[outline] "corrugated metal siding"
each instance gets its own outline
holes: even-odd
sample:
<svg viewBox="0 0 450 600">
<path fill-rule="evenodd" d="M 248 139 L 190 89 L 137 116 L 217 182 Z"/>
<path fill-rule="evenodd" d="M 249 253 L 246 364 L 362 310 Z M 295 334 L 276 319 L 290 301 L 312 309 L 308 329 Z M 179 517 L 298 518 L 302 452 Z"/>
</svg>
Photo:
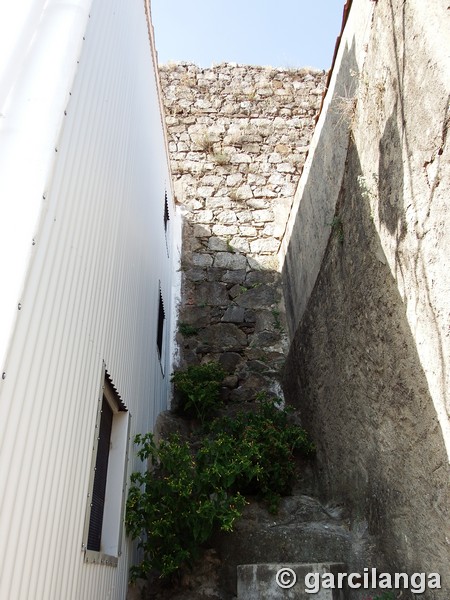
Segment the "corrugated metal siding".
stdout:
<svg viewBox="0 0 450 600">
<path fill-rule="evenodd" d="M 80 600 L 121 599 L 125 597 L 130 555 L 129 544 L 124 541 L 118 567 L 86 564 L 81 550 L 98 394 L 104 361 L 116 387 L 131 414 L 131 435 L 151 429 L 158 412 L 166 407 L 170 362 L 166 351 L 163 377 L 155 346 L 160 284 L 168 318 L 171 313 L 171 258 L 167 256 L 163 217 L 165 190 L 169 193 L 170 217 L 174 218 L 159 100 L 142 0 L 94 0 L 80 61 L 48 185 L 44 209 L 12 343 L 7 359 L 8 371 L 2 386 L 2 416 L 0 546 L 1 573 L 0 597 L 18 600 Z M 131 451 L 129 473 L 138 466 Z"/>
</svg>

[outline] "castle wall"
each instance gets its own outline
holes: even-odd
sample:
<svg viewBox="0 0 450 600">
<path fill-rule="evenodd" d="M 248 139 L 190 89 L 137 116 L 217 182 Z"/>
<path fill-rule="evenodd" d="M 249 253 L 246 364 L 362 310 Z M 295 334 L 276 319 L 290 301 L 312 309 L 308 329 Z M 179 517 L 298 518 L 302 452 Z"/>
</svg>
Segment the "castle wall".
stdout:
<svg viewBox="0 0 450 600">
<path fill-rule="evenodd" d="M 324 72 L 306 69 L 296 70 L 223 64 L 205 70 L 188 63 L 163 65 L 160 70 L 176 199 L 184 211 L 182 259 L 182 294 L 180 306 L 178 339 L 182 366 L 217 359 L 228 371 L 226 396 L 233 400 L 249 399 L 263 389 L 280 395 L 279 377 L 287 348 L 287 335 L 277 256 L 296 188 L 308 150 L 324 86 Z"/>
</svg>

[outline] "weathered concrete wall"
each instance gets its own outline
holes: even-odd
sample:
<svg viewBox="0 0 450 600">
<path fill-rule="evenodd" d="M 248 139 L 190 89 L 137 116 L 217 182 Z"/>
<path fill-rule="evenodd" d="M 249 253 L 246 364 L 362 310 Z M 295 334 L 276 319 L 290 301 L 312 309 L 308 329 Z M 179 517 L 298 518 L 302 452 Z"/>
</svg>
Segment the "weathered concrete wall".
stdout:
<svg viewBox="0 0 450 600">
<path fill-rule="evenodd" d="M 257 391 L 268 390 L 280 395 L 279 375 L 287 349 L 287 337 L 277 256 L 296 188 L 307 153 L 323 91 L 325 74 L 321 71 L 280 69 L 222 64 L 209 69 L 202 69 L 189 63 L 163 65 L 160 69 L 176 198 L 184 208 L 182 263 L 182 294 L 179 317 L 180 325 L 178 337 L 182 365 L 218 359 L 228 372 L 226 396 L 233 400 L 250 399 Z"/>
<path fill-rule="evenodd" d="M 333 88 L 312 145 L 315 149 L 304 170 L 284 246 L 284 267 L 286 304 L 292 341 L 286 371 L 286 396 L 302 410 L 303 421 L 316 438 L 323 493 L 348 500 L 357 514 L 366 516 L 392 569 L 442 573 L 442 591 L 430 591 L 423 597 L 447 599 L 450 591 L 449 386 L 450 338 L 449 334 L 450 280 L 447 255 L 450 249 L 450 233 L 448 228 L 449 154 L 447 139 L 450 67 L 443 49 L 450 41 L 447 7 L 413 1 L 387 0 L 370 3 L 354 0 L 333 81 L 352 82 L 356 100 L 346 100 L 341 88 Z M 350 125 L 350 129 L 333 126 L 339 112 Z M 330 139 L 342 149 L 330 148 Z"/>
</svg>

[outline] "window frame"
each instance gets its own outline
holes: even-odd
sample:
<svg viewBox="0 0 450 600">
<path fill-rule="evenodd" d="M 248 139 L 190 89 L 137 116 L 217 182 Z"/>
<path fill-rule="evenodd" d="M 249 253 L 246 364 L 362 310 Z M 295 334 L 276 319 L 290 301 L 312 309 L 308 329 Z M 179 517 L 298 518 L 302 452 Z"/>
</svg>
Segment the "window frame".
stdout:
<svg viewBox="0 0 450 600">
<path fill-rule="evenodd" d="M 158 304 L 157 324 L 156 339 L 157 352 L 160 364 L 163 377 L 165 376 L 164 369 L 164 360 L 166 349 L 166 311 L 164 306 L 164 302 L 162 294 L 161 285 L 159 285 Z"/>
<path fill-rule="evenodd" d="M 170 213 L 167 189 L 165 190 L 164 199 L 164 203 L 163 222 L 165 238 L 167 256 L 170 257 L 169 246 L 169 235 Z"/>
<path fill-rule="evenodd" d="M 131 416 L 112 382 L 104 364 L 102 374 L 102 381 L 99 392 L 89 481 L 82 547 L 85 562 L 116 566 L 121 555 L 127 484 L 127 470 L 130 440 L 130 428 Z M 108 461 L 104 500 L 104 508 L 102 517 L 100 550 L 89 548 L 89 534 L 91 523 L 91 510 L 99 442 L 99 434 L 102 416 L 102 408 L 105 400 L 112 412 L 112 424 L 109 445 Z"/>
</svg>

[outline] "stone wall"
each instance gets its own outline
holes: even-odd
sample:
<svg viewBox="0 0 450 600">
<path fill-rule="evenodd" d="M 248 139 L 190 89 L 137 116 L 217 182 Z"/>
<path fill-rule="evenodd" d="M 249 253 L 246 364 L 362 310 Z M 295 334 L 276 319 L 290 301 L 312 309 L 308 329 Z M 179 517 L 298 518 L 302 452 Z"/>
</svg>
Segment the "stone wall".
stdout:
<svg viewBox="0 0 450 600">
<path fill-rule="evenodd" d="M 184 208 L 182 263 L 182 295 L 180 304 L 178 340 L 181 366 L 217 359 L 228 371 L 226 396 L 232 400 L 250 399 L 258 391 L 266 390 L 280 395 L 279 376 L 288 346 L 277 256 L 296 188 L 308 150 L 323 92 L 325 75 L 322 71 L 280 69 L 222 64 L 209 69 L 202 69 L 189 63 L 160 66 L 160 73 L 176 199 Z"/>
<path fill-rule="evenodd" d="M 428 590 L 423 597 L 447 600 L 450 592 L 450 523 L 449 416 L 448 410 L 450 341 L 449 330 L 450 298 L 448 205 L 450 156 L 448 145 L 450 61 L 441 51 L 450 35 L 447 7 L 415 1 L 388 0 L 376 3 L 354 0 L 334 76 L 334 85 L 315 137 L 305 171 L 285 242 L 284 282 L 292 341 L 286 368 L 285 398 L 300 409 L 305 426 L 311 431 L 318 445 L 317 459 L 323 495 L 345 500 L 356 514 L 366 518 L 392 571 L 439 572 L 442 577 L 442 590 Z M 335 153 L 328 142 L 340 130 L 336 144 L 346 151 Z M 328 173 L 332 197 L 324 191 L 323 172 Z M 315 191 L 318 207 L 310 203 Z M 312 223 L 305 233 L 305 223 Z"/>
</svg>

